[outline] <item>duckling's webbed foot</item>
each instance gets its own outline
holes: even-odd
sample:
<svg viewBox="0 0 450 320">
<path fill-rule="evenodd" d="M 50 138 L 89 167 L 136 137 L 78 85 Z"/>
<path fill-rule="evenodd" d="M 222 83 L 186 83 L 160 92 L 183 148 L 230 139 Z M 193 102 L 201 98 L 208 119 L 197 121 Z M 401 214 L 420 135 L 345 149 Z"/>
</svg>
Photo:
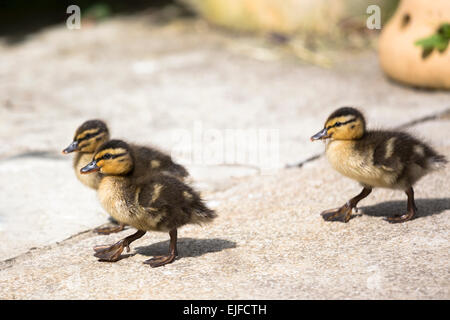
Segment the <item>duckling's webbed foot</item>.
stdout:
<svg viewBox="0 0 450 320">
<path fill-rule="evenodd" d="M 346 223 L 350 220 L 353 207 L 357 211 L 356 207 L 359 201 L 365 198 L 371 193 L 372 189 L 365 187 L 360 194 L 359 194 L 347 202 L 346 204 L 339 208 L 326 210 L 321 213 L 321 215 L 325 221 L 338 221 Z"/>
<path fill-rule="evenodd" d="M 391 223 L 400 223 L 405 222 L 410 220 L 414 217 L 415 213 L 416 212 L 407 212 L 406 214 L 399 216 L 390 217 L 383 219 Z"/>
<path fill-rule="evenodd" d="M 94 251 L 96 251 L 97 252 L 93 255 L 103 261 L 107 261 L 112 262 L 118 261 L 120 256 L 123 251 L 124 248 L 127 247 L 127 251 L 129 251 L 129 246 L 125 246 L 124 244 L 124 240 L 121 240 L 115 244 L 111 246 L 98 246 L 94 247 Z"/>
<path fill-rule="evenodd" d="M 348 222 L 351 216 L 352 209 L 348 203 L 345 204 L 345 205 L 339 208 L 326 210 L 321 213 L 321 215 L 325 221 L 333 221 Z"/>
<path fill-rule="evenodd" d="M 95 232 L 99 234 L 107 235 L 112 233 L 116 233 L 121 231 L 125 229 L 125 225 L 121 223 L 120 224 L 116 226 L 102 227 L 101 227 L 94 229 L 94 233 Z"/>
<path fill-rule="evenodd" d="M 165 256 L 157 256 L 152 258 L 145 261 L 144 260 L 144 264 L 148 264 L 152 267 L 154 268 L 162 266 L 173 262 L 175 259 L 178 253 L 177 252 L 177 229 L 174 229 L 169 232 L 170 238 L 170 250 L 169 255 Z"/>
<path fill-rule="evenodd" d="M 138 230 L 136 233 L 129 236 L 119 241 L 115 244 L 110 246 L 95 246 L 93 250 L 97 252 L 93 255 L 98 258 L 102 261 L 106 261 L 113 262 L 118 261 L 121 254 L 126 247 L 128 253 L 130 250 L 129 245 L 135 240 L 141 237 L 145 234 L 145 231 Z"/>
<path fill-rule="evenodd" d="M 388 217 L 383 220 L 385 220 L 391 223 L 400 223 L 405 222 L 410 220 L 414 217 L 417 212 L 417 206 L 415 205 L 414 198 L 414 192 L 412 188 L 412 187 L 405 191 L 408 197 L 408 201 L 407 212 L 406 214 L 400 216 Z"/>
<path fill-rule="evenodd" d="M 157 256 L 152 258 L 145 261 L 144 260 L 144 264 L 148 264 L 153 268 L 162 266 L 170 263 L 174 261 L 176 257 L 176 255 L 175 254 L 171 255 L 173 254 L 166 256 Z"/>
</svg>

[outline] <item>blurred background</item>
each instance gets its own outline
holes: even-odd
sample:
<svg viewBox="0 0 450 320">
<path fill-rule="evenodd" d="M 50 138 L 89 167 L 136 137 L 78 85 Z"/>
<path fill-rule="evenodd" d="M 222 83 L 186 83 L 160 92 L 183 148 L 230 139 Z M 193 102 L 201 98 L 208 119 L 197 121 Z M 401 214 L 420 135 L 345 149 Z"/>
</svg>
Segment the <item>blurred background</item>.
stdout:
<svg viewBox="0 0 450 320">
<path fill-rule="evenodd" d="M 417 121 L 421 126 L 418 134 L 434 130 L 426 119 L 441 117 L 450 106 L 450 60 L 446 25 L 450 20 L 449 0 L 393 0 L 208 0 L 60 1 L 0 0 L 0 182 L 0 239 L 12 245 L 0 247 L 0 254 L 8 258 L 34 246 L 50 243 L 105 222 L 106 216 L 96 200 L 95 193 L 82 186 L 76 179 L 71 166 L 72 155 L 64 156 L 60 153 L 71 141 L 77 127 L 87 119 L 100 118 L 107 122 L 113 137 L 155 146 L 170 153 L 180 144 L 179 133 L 183 132 L 187 142 L 200 145 L 200 156 L 173 154 L 174 158 L 189 167 L 197 187 L 207 196 L 231 188 L 248 176 L 261 174 L 261 158 L 234 158 L 208 163 L 205 159 L 215 147 L 224 150 L 223 140 L 227 130 L 250 130 L 275 132 L 270 167 L 276 170 L 305 164 L 323 154 L 323 145 L 310 143 L 309 137 L 319 129 L 330 112 L 343 105 L 357 106 L 365 112 L 371 126 L 389 128 Z M 67 8 L 75 3 L 81 10 L 80 28 L 69 29 Z M 437 147 L 448 145 L 448 139 L 435 135 L 429 138 Z M 32 229 L 40 230 L 31 237 L 20 236 Z"/>
</svg>

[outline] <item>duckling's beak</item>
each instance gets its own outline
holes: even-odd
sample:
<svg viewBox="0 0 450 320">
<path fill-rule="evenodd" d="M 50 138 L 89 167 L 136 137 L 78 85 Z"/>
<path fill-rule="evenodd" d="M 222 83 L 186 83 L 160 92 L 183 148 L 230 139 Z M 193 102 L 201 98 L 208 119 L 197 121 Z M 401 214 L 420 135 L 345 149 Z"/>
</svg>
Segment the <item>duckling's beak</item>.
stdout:
<svg viewBox="0 0 450 320">
<path fill-rule="evenodd" d="M 80 173 L 83 174 L 87 174 L 93 172 L 99 171 L 101 167 L 97 166 L 97 162 L 98 161 L 94 160 L 92 161 L 84 167 L 80 169 Z"/>
<path fill-rule="evenodd" d="M 331 136 L 328 133 L 326 128 L 324 128 L 324 129 L 320 131 L 311 137 L 311 141 L 325 139 L 329 138 Z"/>
<path fill-rule="evenodd" d="M 73 141 L 69 146 L 62 151 L 63 154 L 67 154 L 77 150 L 78 146 L 78 141 Z"/>
</svg>

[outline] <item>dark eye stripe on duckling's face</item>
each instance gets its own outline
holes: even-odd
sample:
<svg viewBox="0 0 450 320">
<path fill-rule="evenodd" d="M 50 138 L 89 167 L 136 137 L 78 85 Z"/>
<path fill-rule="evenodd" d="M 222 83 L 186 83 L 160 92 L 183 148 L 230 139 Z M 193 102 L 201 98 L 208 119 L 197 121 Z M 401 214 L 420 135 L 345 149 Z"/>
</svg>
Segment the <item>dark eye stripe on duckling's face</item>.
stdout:
<svg viewBox="0 0 450 320">
<path fill-rule="evenodd" d="M 358 139 L 362 137 L 364 133 L 365 129 L 364 123 L 362 119 L 353 115 L 345 115 L 329 119 L 326 123 L 325 126 L 328 136 L 335 140 L 347 140 Z"/>
<path fill-rule="evenodd" d="M 129 172 L 133 167 L 133 162 L 130 154 L 127 149 L 121 148 L 110 148 L 101 150 L 94 156 L 94 160 L 96 161 L 98 166 L 101 168 L 101 172 L 107 174 L 112 174 L 116 175 L 125 174 Z"/>
<path fill-rule="evenodd" d="M 122 148 L 110 148 L 99 151 L 94 157 L 96 161 L 105 160 L 115 159 L 117 158 L 128 154 L 128 152 L 126 149 Z"/>
<path fill-rule="evenodd" d="M 85 140 L 91 138 L 96 135 L 100 132 L 100 129 L 96 128 L 92 129 L 90 129 L 82 131 L 82 132 L 75 135 L 74 140 L 80 141 Z"/>
<path fill-rule="evenodd" d="M 328 125 L 326 127 L 327 131 L 328 130 L 334 127 L 339 127 L 356 121 L 356 118 L 353 118 L 346 121 L 344 119 L 343 122 L 339 121 L 335 121 L 334 124 Z"/>
<path fill-rule="evenodd" d="M 86 130 L 75 136 L 74 141 L 78 141 L 78 147 L 79 151 L 88 152 L 94 152 L 95 150 L 100 144 L 108 139 L 107 133 L 98 129 L 88 129 L 90 130 Z"/>
<path fill-rule="evenodd" d="M 98 161 L 103 160 L 110 160 L 125 156 L 127 154 L 125 151 L 124 153 L 114 154 L 108 153 L 104 153 L 100 158 L 96 157 L 97 162 Z M 120 158 L 119 160 L 121 160 Z"/>
</svg>

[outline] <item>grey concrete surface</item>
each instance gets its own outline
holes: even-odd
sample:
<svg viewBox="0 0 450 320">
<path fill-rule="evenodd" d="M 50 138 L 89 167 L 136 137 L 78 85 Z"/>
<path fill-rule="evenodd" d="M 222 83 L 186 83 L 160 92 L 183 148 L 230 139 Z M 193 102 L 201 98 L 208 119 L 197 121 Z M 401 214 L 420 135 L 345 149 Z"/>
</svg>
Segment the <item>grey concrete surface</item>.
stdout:
<svg viewBox="0 0 450 320">
<path fill-rule="evenodd" d="M 247 177 L 231 188 L 215 194 L 219 218 L 212 224 L 204 227 L 186 226 L 179 231 L 179 259 L 165 267 L 153 269 L 142 262 L 150 257 L 168 251 L 168 234 L 150 233 L 132 244 L 132 251 L 117 263 L 99 262 L 93 255 L 92 246 L 112 243 L 135 231 L 129 230 L 107 237 L 88 232 L 51 246 L 33 250 L 12 260 L 0 263 L 0 297 L 14 299 L 218 299 L 449 299 L 449 223 L 450 203 L 449 192 L 450 170 L 425 177 L 416 187 L 417 204 L 420 212 L 418 218 L 404 224 L 392 225 L 383 220 L 384 216 L 402 213 L 407 208 L 404 193 L 378 189 L 362 204 L 359 212 L 348 224 L 324 222 L 319 215 L 322 210 L 340 205 L 360 190 L 357 184 L 341 177 L 328 166 L 324 158 L 299 169 L 284 170 L 274 175 Z M 446 146 L 445 154 L 450 157 L 450 149 Z"/>
<path fill-rule="evenodd" d="M 306 163 L 302 168 L 284 169 L 285 165 L 300 162 L 322 152 L 323 144 L 309 142 L 309 137 L 319 129 L 330 112 L 341 105 L 359 106 L 365 113 L 370 127 L 390 128 L 450 108 L 450 92 L 426 91 L 400 86 L 386 79 L 381 72 L 374 52 L 336 53 L 336 63 L 330 70 L 301 63 L 254 39 L 224 35 L 197 22 L 157 25 L 148 21 L 147 17 L 119 18 L 78 31 L 57 27 L 45 30 L 16 45 L 0 44 L 0 224 L 0 298 L 18 299 L 95 298 L 144 299 L 321 299 L 326 298 L 449 299 L 449 168 L 422 179 L 416 188 L 420 217 L 403 225 L 389 225 L 381 217 L 405 209 L 406 203 L 403 193 L 386 190 L 375 191 L 363 204 L 362 212 L 347 224 L 323 222 L 319 215 L 322 210 L 339 205 L 359 191 L 357 184 L 341 177 L 331 169 L 323 158 Z M 107 221 L 107 215 L 98 204 L 95 193 L 79 184 L 71 170 L 71 156 L 60 156 L 60 151 L 69 143 L 77 126 L 87 119 L 95 117 L 106 119 L 114 136 L 141 143 L 152 144 L 172 153 L 179 142 L 176 138 L 181 129 L 193 140 L 197 126 L 224 134 L 229 129 L 274 129 L 279 135 L 279 151 L 272 164 L 275 169 L 259 175 L 258 164 L 244 162 L 206 165 L 201 161 L 193 162 L 175 152 L 174 157 L 187 165 L 193 176 L 193 182 L 219 214 L 219 218 L 208 227 L 186 226 L 180 230 L 180 259 L 164 268 L 152 269 L 142 263 L 149 256 L 167 251 L 168 235 L 152 232 L 135 242 L 130 255 L 114 264 L 98 262 L 92 255 L 92 246 L 115 241 L 132 232 L 128 230 L 116 235 L 98 236 L 89 230 Z M 428 141 L 450 158 L 449 121 L 443 118 L 417 124 L 407 129 Z M 206 155 L 213 140 L 203 137 L 200 143 Z"/>
</svg>

